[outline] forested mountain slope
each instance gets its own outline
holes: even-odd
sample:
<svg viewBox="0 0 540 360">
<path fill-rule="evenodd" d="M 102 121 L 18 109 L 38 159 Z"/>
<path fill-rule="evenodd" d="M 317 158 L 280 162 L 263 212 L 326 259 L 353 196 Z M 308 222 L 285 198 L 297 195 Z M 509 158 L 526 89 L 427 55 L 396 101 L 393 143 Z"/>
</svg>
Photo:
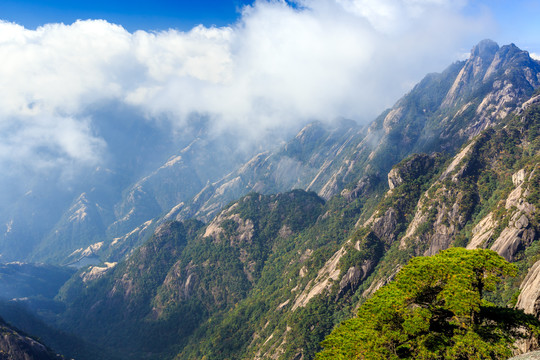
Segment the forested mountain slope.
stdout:
<svg viewBox="0 0 540 360">
<path fill-rule="evenodd" d="M 172 219 L 182 220 L 195 217 L 206 222 L 210 220 L 229 202 L 252 191 L 269 194 L 300 188 L 317 192 L 319 196 L 327 200 L 345 189 L 351 190 L 364 175 L 384 179 L 391 167 L 408 155 L 418 152 L 440 152 L 451 154 L 482 130 L 494 125 L 530 97 L 539 85 L 540 63 L 512 44 L 500 47 L 492 41 L 484 40 L 474 47 L 468 60 L 455 63 L 439 74 L 429 74 L 407 94 L 368 126 L 361 128 L 353 122 L 344 120 L 331 124 L 314 123 L 307 126 L 279 150 L 262 152 L 218 181 L 208 183 L 190 199 L 179 197 L 182 201 L 172 206 L 174 199 L 179 198 L 177 192 L 170 190 L 176 187 L 183 188 L 183 176 L 173 172 L 157 171 L 160 175 L 141 180 L 141 185 L 150 182 L 153 188 L 160 190 L 159 197 L 168 200 L 143 216 L 136 215 L 156 202 L 155 190 L 137 186 L 129 191 L 132 205 L 125 207 L 128 220 L 118 222 L 124 224 L 119 228 L 113 224 L 103 242 L 96 242 L 97 250 L 86 252 L 103 260 L 116 261 L 140 244 L 160 222 Z M 208 168 L 212 164 L 201 162 L 199 168 Z M 158 215 L 160 210 L 165 215 L 155 218 L 151 214 Z M 71 259 L 82 257 L 79 251 Z M 198 163 L 185 167 L 186 172 Z"/>
<path fill-rule="evenodd" d="M 474 48 L 468 61 L 455 64 L 441 74 L 429 75 L 397 104 L 374 121 L 365 131 L 347 125 L 338 130 L 326 130 L 315 124 L 305 129 L 280 152 L 257 158 L 226 179 L 239 179 L 242 191 L 275 191 L 283 159 L 296 159 L 293 166 L 287 186 L 306 186 L 318 193 L 296 190 L 274 195 L 251 193 L 229 204 L 206 224 L 182 218 L 183 205 L 154 224 L 161 223 L 153 237 L 126 259 L 82 270 L 65 285 L 59 298 L 67 304 L 67 311 L 60 316 L 59 324 L 123 359 L 133 357 L 193 359 L 311 359 L 320 348 L 319 343 L 338 322 L 354 315 L 356 308 L 373 292 L 389 281 L 412 256 L 433 254 L 452 246 L 491 248 L 519 266 L 519 277 L 502 284 L 497 292 L 490 295 L 496 303 L 504 305 L 518 300 L 518 289 L 529 268 L 538 260 L 538 175 L 540 110 L 535 92 L 540 84 L 539 63 L 513 45 L 498 47 L 494 42 L 484 41 Z M 526 278 L 534 283 L 523 287 L 519 302 L 535 303 L 534 276 Z M 205 199 L 227 199 L 223 180 Z M 204 201 L 189 210 L 192 215 L 212 204 Z M 317 174 L 311 170 L 326 163 Z"/>
</svg>

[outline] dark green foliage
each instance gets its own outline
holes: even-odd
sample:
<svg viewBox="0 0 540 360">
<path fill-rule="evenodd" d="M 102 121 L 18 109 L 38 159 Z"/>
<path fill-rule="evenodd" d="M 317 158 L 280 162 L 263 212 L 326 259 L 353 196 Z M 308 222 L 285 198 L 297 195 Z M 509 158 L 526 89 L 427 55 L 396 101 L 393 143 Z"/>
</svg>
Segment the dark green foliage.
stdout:
<svg viewBox="0 0 540 360">
<path fill-rule="evenodd" d="M 290 331 L 290 342 L 288 345 L 288 350 L 284 353 L 284 358 L 289 359 L 297 358 L 300 354 L 309 359 L 313 358 L 321 348 L 319 344 L 321 340 L 327 334 L 331 331 L 334 325 L 334 314 L 337 308 L 337 303 L 328 297 L 319 296 L 310 301 L 306 307 L 298 310 L 291 316 L 290 323 L 292 327 Z"/>
<path fill-rule="evenodd" d="M 317 355 L 317 359 L 494 359 L 507 359 L 512 353 L 512 345 L 515 339 L 528 336 L 523 330 L 538 332 L 540 323 L 537 319 L 518 310 L 498 307 L 485 301 L 484 294 L 489 291 L 493 291 L 501 276 L 515 275 L 517 269 L 491 250 L 469 250 L 453 248 L 431 257 L 417 257 L 401 270 L 394 281 L 380 290 L 360 308 L 357 318 L 346 321 L 322 342 L 325 349 Z"/>
<path fill-rule="evenodd" d="M 391 208 L 395 210 L 397 214 L 398 225 L 394 230 L 393 235 L 396 237 L 405 231 L 407 223 L 411 221 L 419 198 L 429 187 L 433 181 L 434 177 L 440 172 L 445 161 L 445 156 L 438 154 L 429 155 L 425 154 L 415 154 L 408 157 L 403 160 L 393 168 L 399 175 L 403 182 L 381 201 L 378 206 L 378 213 L 382 215 L 386 210 Z"/>
<path fill-rule="evenodd" d="M 262 196 L 252 194 L 236 203 L 231 213 L 239 213 L 251 219 L 259 230 L 264 223 L 263 229 L 276 229 L 269 232 L 272 245 L 263 264 L 259 278 L 255 280 L 246 298 L 241 300 L 232 307 L 212 316 L 197 332 L 189 343 L 178 355 L 178 359 L 208 358 L 206 359 L 251 358 L 259 351 L 270 351 L 279 345 L 279 337 L 274 335 L 275 340 L 266 341 L 274 331 L 283 331 L 289 339 L 282 350 L 291 357 L 299 353 L 310 359 L 320 348 L 318 344 L 337 322 L 345 316 L 349 316 L 350 312 L 346 311 L 337 316 L 332 315 L 347 302 L 347 306 L 354 306 L 349 297 L 335 301 L 333 297 L 319 296 L 293 313 L 289 312 L 294 302 L 291 291 L 295 287 L 301 291 L 316 274 L 317 269 L 348 239 L 356 221 L 362 212 L 363 198 L 351 199 L 336 197 L 313 212 L 313 194 L 295 191 L 276 196 Z M 292 229 L 301 229 L 288 237 L 276 236 L 275 231 L 281 228 L 272 224 L 291 225 Z M 375 239 L 369 236 L 362 246 L 362 251 L 353 251 L 366 256 L 371 252 L 370 241 Z M 219 272 L 221 288 L 230 281 L 228 277 L 222 277 L 223 269 L 212 272 L 214 279 Z M 298 272 L 304 267 L 308 275 L 298 282 Z M 354 241 L 360 240 L 362 234 L 352 235 Z M 295 221 L 301 221 L 302 227 L 292 226 Z M 211 248 L 213 241 L 208 241 L 206 247 Z M 253 238 L 254 242 L 259 235 L 255 232 Z M 281 203 L 295 205 L 284 207 Z M 243 249 L 251 249 L 245 243 Z M 196 262 L 203 261 L 204 255 Z"/>
<path fill-rule="evenodd" d="M 118 265 L 103 278 L 87 285 L 81 284 L 81 293 L 70 304 L 62 319 L 63 324 L 69 324 L 68 329 L 102 346 L 113 355 L 127 357 L 139 352 L 165 352 L 171 349 L 167 347 L 178 344 L 178 339 L 187 337 L 199 323 L 205 311 L 195 304 L 183 304 L 182 313 L 171 313 L 167 319 L 155 321 L 152 314 L 151 299 L 156 295 L 158 287 L 162 284 L 169 270 L 189 240 L 195 237 L 202 224 L 196 221 L 189 221 L 185 223 L 173 222 L 162 225 L 148 242 L 140 248 L 125 262 Z"/>
<path fill-rule="evenodd" d="M 351 243 L 346 246 L 347 252 L 340 260 L 340 268 L 343 275 L 350 267 L 362 265 L 363 262 L 367 260 L 372 260 L 376 262 L 381 258 L 384 252 L 384 244 L 369 230 L 365 228 L 359 228 L 352 236 L 350 239 Z M 359 251 L 354 247 L 357 242 L 359 246 Z"/>
</svg>

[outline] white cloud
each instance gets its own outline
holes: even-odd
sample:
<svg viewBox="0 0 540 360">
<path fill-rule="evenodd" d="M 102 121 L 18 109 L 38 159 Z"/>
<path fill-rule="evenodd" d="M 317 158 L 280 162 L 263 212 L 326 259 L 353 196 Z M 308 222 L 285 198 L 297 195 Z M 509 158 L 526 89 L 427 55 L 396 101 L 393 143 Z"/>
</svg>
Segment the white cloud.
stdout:
<svg viewBox="0 0 540 360">
<path fill-rule="evenodd" d="M 92 131 L 92 121 L 84 110 L 100 102 L 113 100 L 136 106 L 150 118 L 167 118 L 180 128 L 192 113 L 208 115 L 217 128 L 235 128 L 251 138 L 266 129 L 292 128 L 309 119 L 330 119 L 342 116 L 364 121 L 370 119 L 394 101 L 427 72 L 439 71 L 455 59 L 455 54 L 465 51 L 484 35 L 485 28 L 490 26 L 489 18 L 470 18 L 460 14 L 462 3 L 448 0 L 303 0 L 294 8 L 281 1 L 259 1 L 244 10 L 238 22 L 230 27 L 218 28 L 197 27 L 185 33 L 173 30 L 154 33 L 139 31 L 131 34 L 121 27 L 101 20 L 79 21 L 71 25 L 49 24 L 32 31 L 8 22 L 0 22 L 0 127 L 1 145 L 0 164 L 13 154 L 20 160 L 50 161 L 56 156 L 59 160 L 95 163 L 106 146 Z M 48 149 L 48 156 L 39 155 L 38 149 Z"/>
<path fill-rule="evenodd" d="M 534 53 L 530 53 L 530 57 L 536 60 L 540 61 L 540 54 Z"/>
</svg>

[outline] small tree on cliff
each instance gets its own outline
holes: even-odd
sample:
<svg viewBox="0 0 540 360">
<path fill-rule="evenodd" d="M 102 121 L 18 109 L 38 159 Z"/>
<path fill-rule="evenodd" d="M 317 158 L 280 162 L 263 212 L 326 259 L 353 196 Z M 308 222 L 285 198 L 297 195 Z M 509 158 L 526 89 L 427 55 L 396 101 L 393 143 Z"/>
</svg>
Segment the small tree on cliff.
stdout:
<svg viewBox="0 0 540 360">
<path fill-rule="evenodd" d="M 515 276 L 516 268 L 493 251 L 484 249 L 468 250 L 461 248 L 451 248 L 435 256 L 414 258 L 400 271 L 395 280 L 375 293 L 373 297 L 360 307 L 357 317 L 344 322 L 331 333 L 322 343 L 324 350 L 316 355 L 319 360 L 334 359 L 505 359 L 511 356 L 513 344 L 516 339 L 538 333 L 540 327 L 537 319 L 518 310 L 495 306 L 483 298 L 485 292 L 493 290 L 502 276 Z"/>
</svg>

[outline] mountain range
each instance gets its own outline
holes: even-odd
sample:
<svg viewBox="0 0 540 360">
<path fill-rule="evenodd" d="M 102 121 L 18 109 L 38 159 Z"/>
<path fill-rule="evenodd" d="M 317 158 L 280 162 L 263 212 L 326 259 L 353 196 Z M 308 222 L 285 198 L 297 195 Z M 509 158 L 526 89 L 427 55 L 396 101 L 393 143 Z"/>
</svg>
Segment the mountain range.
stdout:
<svg viewBox="0 0 540 360">
<path fill-rule="evenodd" d="M 151 131 L 138 121 L 117 143 L 117 157 L 108 168 L 93 169 L 75 189 L 54 189 L 53 182 L 38 184 L 0 214 L 8 225 L 0 244 L 2 260 L 47 262 L 55 266 L 70 265 L 72 270 L 51 267 L 51 286 L 50 292 L 24 294 L 20 311 L 39 315 L 39 320 L 23 324 L 23 316 L 9 320 L 23 330 L 54 342 L 54 349 L 76 359 L 312 359 L 320 349 L 320 343 L 338 323 L 353 316 L 364 300 L 389 281 L 412 256 L 430 256 L 450 247 L 490 248 L 518 266 L 519 275 L 501 283 L 489 299 L 498 304 L 518 307 L 539 317 L 537 286 L 540 190 L 539 148 L 540 114 L 540 63 L 513 44 L 502 46 L 486 39 L 473 48 L 467 60 L 456 62 L 441 73 L 430 74 L 370 124 L 362 127 L 352 120 L 338 119 L 332 123 L 312 122 L 288 139 L 267 147 L 240 151 L 224 136 L 215 136 L 199 124 L 190 134 L 169 138 L 165 129 Z M 55 331 L 71 333 L 78 346 L 65 346 Z M 21 279 L 25 273 L 18 267 L 10 278 Z M 114 136 L 120 129 L 104 128 L 102 132 Z M 161 143 L 156 152 L 149 153 L 152 143 Z M 521 351 L 530 350 L 535 344 L 521 344 Z"/>
</svg>

